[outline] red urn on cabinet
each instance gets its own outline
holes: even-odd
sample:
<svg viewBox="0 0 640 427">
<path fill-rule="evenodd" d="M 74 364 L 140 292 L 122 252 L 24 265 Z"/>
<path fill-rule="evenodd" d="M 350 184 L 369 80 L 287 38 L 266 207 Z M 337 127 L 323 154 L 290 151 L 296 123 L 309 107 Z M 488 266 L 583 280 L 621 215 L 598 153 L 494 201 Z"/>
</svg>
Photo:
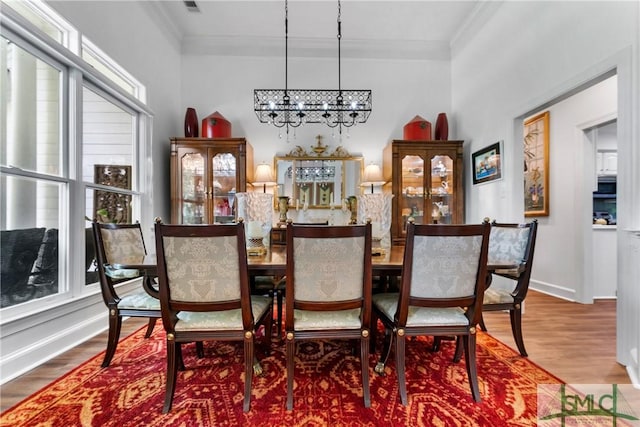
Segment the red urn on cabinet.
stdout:
<svg viewBox="0 0 640 427">
<path fill-rule="evenodd" d="M 231 123 L 223 117 L 220 113 L 216 111 L 212 114 L 206 117 L 202 121 L 202 129 L 201 136 L 205 138 L 227 138 L 231 137 Z"/>
<path fill-rule="evenodd" d="M 435 131 L 435 140 L 448 140 L 448 121 L 446 113 L 439 113 L 436 120 Z"/>
<path fill-rule="evenodd" d="M 198 120 L 195 108 L 191 108 L 187 108 L 185 116 L 184 127 L 185 137 L 199 137 Z"/>
<path fill-rule="evenodd" d="M 432 136 L 431 123 L 418 115 L 417 115 L 408 123 L 404 127 L 404 140 L 431 140 Z"/>
</svg>

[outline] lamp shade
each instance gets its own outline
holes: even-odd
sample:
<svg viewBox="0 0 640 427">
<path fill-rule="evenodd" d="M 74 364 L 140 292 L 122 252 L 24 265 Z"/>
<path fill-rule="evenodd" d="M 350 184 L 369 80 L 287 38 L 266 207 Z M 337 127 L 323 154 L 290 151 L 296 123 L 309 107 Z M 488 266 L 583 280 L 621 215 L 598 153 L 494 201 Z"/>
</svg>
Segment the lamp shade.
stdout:
<svg viewBox="0 0 640 427">
<path fill-rule="evenodd" d="M 385 183 L 380 166 L 374 164 L 370 164 L 365 168 L 363 176 L 363 180 L 362 185 L 381 185 Z"/>
<path fill-rule="evenodd" d="M 266 187 L 267 185 L 271 186 L 276 185 L 273 175 L 271 167 L 267 164 L 264 163 L 257 166 L 255 174 L 253 184 L 262 184 L 263 186 L 264 192 L 266 192 Z"/>
<path fill-rule="evenodd" d="M 371 191 L 373 194 L 373 187 L 376 185 L 383 185 L 385 182 L 383 176 L 382 171 L 379 165 L 375 164 L 370 164 L 365 168 L 362 181 L 361 186 L 371 186 Z"/>
</svg>

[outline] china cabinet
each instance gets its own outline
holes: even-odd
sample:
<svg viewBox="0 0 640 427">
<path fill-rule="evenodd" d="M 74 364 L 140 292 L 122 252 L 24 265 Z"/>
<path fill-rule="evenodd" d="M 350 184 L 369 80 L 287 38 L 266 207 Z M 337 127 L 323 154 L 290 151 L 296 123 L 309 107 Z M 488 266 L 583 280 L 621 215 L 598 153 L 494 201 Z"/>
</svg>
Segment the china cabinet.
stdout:
<svg viewBox="0 0 640 427">
<path fill-rule="evenodd" d="M 247 183 L 252 181 L 253 165 L 253 148 L 244 138 L 171 138 L 171 223 L 196 224 L 229 223 L 235 220 L 236 199 L 234 194 L 246 191 Z"/>
<path fill-rule="evenodd" d="M 416 224 L 459 224 L 464 222 L 463 163 L 463 141 L 424 141 L 394 140 L 385 147 L 383 154 L 383 167 L 386 183 L 385 190 L 393 192 L 391 233 L 394 244 L 403 244 L 406 236 L 406 225 L 409 218 L 414 217 Z"/>
</svg>

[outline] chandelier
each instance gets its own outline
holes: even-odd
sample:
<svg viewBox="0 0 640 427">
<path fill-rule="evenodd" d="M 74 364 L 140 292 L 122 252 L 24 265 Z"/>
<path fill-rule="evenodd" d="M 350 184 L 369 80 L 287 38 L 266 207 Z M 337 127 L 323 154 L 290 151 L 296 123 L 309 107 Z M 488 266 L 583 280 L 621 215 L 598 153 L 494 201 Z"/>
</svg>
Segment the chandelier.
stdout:
<svg viewBox="0 0 640 427">
<path fill-rule="evenodd" d="M 338 127 L 341 133 L 343 127 L 350 127 L 367 121 L 372 109 L 372 97 L 371 90 L 341 89 L 341 56 L 340 52 L 341 32 L 341 6 L 338 0 L 338 31 L 337 35 L 338 43 L 338 89 L 288 89 L 288 2 L 285 0 L 285 89 L 254 89 L 254 110 L 260 122 L 270 124 L 278 128 L 287 127 L 287 134 L 290 126 L 295 128 L 307 123 L 317 123 L 324 124 L 332 128 Z"/>
</svg>

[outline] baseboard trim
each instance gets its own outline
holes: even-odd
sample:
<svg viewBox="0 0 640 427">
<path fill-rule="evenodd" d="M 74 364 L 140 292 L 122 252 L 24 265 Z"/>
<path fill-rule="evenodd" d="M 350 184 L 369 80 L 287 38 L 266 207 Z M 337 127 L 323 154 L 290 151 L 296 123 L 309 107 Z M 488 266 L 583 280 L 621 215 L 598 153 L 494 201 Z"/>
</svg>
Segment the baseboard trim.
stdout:
<svg viewBox="0 0 640 427">
<path fill-rule="evenodd" d="M 51 335 L 47 339 L 36 341 L 29 345 L 25 346 L 5 357 L 0 361 L 0 370 L 2 377 L 0 380 L 1 385 L 35 368 L 53 358 L 75 347 L 88 339 L 105 331 L 108 324 L 106 317 L 106 313 L 103 308 L 100 314 L 89 318 L 82 322 Z"/>
</svg>

